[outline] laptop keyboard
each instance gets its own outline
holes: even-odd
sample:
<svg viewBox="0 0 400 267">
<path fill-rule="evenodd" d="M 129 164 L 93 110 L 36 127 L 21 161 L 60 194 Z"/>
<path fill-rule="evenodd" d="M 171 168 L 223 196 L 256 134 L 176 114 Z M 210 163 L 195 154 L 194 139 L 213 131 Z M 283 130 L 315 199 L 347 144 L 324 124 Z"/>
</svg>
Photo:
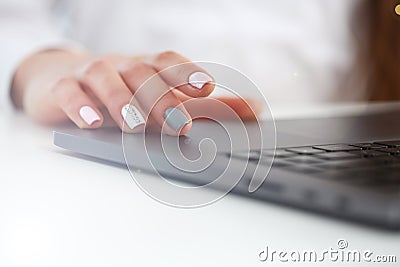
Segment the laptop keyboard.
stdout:
<svg viewBox="0 0 400 267">
<path fill-rule="evenodd" d="M 389 141 L 379 141 L 368 143 L 340 144 L 334 144 L 307 146 L 301 147 L 277 148 L 274 154 L 274 150 L 251 150 L 249 154 L 235 152 L 230 156 L 245 160 L 249 159 L 249 163 L 262 164 L 267 159 L 271 159 L 275 153 L 273 164 L 273 168 L 281 168 L 290 171 L 299 173 L 305 173 L 320 179 L 332 179 L 360 186 L 372 186 L 391 191 L 395 190 L 400 191 L 400 140 L 393 140 Z"/>
</svg>

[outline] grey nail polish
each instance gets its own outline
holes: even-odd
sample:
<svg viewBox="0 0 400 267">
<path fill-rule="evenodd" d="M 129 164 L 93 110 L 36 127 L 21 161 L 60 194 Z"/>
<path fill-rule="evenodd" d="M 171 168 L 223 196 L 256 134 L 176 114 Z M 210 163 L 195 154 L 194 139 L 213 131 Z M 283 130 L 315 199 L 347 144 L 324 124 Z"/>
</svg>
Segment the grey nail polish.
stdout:
<svg viewBox="0 0 400 267">
<path fill-rule="evenodd" d="M 171 128 L 177 132 L 190 122 L 190 121 L 184 114 L 184 113 L 177 108 L 169 108 L 165 111 L 164 116 L 164 118 L 166 122 Z"/>
</svg>

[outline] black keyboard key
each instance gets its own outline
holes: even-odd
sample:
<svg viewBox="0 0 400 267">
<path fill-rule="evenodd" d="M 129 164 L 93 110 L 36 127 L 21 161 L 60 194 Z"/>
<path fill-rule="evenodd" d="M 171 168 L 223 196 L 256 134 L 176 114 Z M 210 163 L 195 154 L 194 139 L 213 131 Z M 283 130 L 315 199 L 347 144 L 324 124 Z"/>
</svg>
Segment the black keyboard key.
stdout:
<svg viewBox="0 0 400 267">
<path fill-rule="evenodd" d="M 287 148 L 286 151 L 294 152 L 294 153 L 306 155 L 310 155 L 319 153 L 323 153 L 325 151 L 318 149 L 316 149 L 310 146 L 307 146 L 303 147 L 299 147 Z"/>
<path fill-rule="evenodd" d="M 367 149 L 380 149 L 387 148 L 387 146 L 379 144 L 371 143 L 358 143 L 356 144 L 351 144 L 351 146 L 360 147 L 358 148 Z"/>
<path fill-rule="evenodd" d="M 314 146 L 312 147 L 318 149 L 323 150 L 329 152 L 333 152 L 348 151 L 352 151 L 361 150 L 361 148 L 345 144 L 332 144 L 330 145 L 322 145 Z"/>
<path fill-rule="evenodd" d="M 332 160 L 340 160 L 345 159 L 358 158 L 362 156 L 358 155 L 355 155 L 357 154 L 346 152 L 341 151 L 337 152 L 332 152 L 328 153 L 316 154 L 315 157 L 318 157 L 323 159 Z"/>
<path fill-rule="evenodd" d="M 393 148 L 380 149 L 379 151 L 386 153 L 388 153 L 392 155 L 400 155 L 400 147 L 398 148 L 397 148 L 391 147 Z"/>
<path fill-rule="evenodd" d="M 391 147 L 399 147 L 400 149 L 400 140 L 392 140 L 390 141 L 378 141 L 373 143 L 378 144 L 379 144 Z"/>
<path fill-rule="evenodd" d="M 378 157 L 389 156 L 390 154 L 386 152 L 379 151 L 373 150 L 361 150 L 359 151 L 351 151 L 350 153 L 361 156 L 366 157 Z"/>
</svg>

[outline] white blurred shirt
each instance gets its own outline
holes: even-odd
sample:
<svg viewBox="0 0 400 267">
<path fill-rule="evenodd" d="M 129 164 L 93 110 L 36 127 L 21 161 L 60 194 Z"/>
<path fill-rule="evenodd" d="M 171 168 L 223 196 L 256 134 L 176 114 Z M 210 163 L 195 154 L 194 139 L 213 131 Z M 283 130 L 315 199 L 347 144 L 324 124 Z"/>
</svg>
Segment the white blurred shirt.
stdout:
<svg viewBox="0 0 400 267">
<path fill-rule="evenodd" d="M 340 99 L 343 94 L 350 100 L 359 99 L 358 89 L 353 88 L 354 93 L 343 92 L 349 88 L 341 88 L 341 83 L 352 71 L 356 53 L 355 38 L 351 24 L 352 14 L 359 1 L 339 0 L 304 0 L 300 1 L 286 0 L 201 0 L 116 0 L 112 1 L 102 0 L 0 0 L 0 88 L 3 92 L 2 100 L 9 101 L 8 92 L 14 71 L 23 58 L 38 50 L 50 48 L 70 48 L 81 46 L 95 53 L 126 53 L 131 54 L 156 53 L 168 50 L 174 50 L 195 61 L 210 61 L 229 65 L 239 70 L 251 78 L 261 89 L 272 106 L 276 103 L 305 102 L 320 102 Z"/>
</svg>

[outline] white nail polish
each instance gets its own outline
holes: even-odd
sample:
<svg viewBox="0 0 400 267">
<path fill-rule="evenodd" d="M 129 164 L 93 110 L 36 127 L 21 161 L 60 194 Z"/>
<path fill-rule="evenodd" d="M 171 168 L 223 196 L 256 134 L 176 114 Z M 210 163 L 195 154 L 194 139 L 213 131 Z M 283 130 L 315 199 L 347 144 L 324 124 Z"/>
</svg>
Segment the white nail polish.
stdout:
<svg viewBox="0 0 400 267">
<path fill-rule="evenodd" d="M 121 114 L 125 121 L 127 125 L 128 125 L 130 129 L 133 129 L 140 125 L 145 124 L 145 120 L 142 115 L 136 107 L 132 105 L 128 104 L 124 106 L 121 111 Z"/>
<path fill-rule="evenodd" d="M 95 121 L 99 121 L 100 119 L 99 115 L 96 113 L 94 109 L 93 109 L 89 106 L 83 106 L 79 111 L 79 113 L 81 117 L 89 126 L 93 124 Z"/>
<path fill-rule="evenodd" d="M 189 77 L 189 83 L 194 87 L 198 89 L 202 89 L 202 88 L 207 82 L 211 82 L 212 80 L 212 78 L 206 74 L 202 72 L 193 72 Z"/>
</svg>

